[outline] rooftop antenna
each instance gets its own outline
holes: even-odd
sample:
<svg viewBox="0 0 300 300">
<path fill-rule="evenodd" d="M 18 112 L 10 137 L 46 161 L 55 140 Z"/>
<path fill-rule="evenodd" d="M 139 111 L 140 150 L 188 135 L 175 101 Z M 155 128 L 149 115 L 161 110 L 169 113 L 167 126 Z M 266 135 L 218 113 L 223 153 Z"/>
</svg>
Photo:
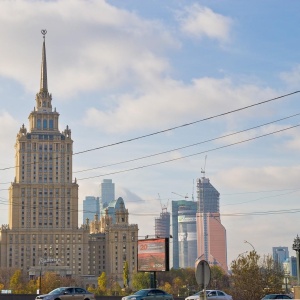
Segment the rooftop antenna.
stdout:
<svg viewBox="0 0 300 300">
<path fill-rule="evenodd" d="M 202 178 L 205 178 L 205 174 L 206 164 L 207 156 L 206 154 L 205 159 L 204 168 L 202 169 L 201 167 L 201 174 L 203 174 Z"/>
</svg>

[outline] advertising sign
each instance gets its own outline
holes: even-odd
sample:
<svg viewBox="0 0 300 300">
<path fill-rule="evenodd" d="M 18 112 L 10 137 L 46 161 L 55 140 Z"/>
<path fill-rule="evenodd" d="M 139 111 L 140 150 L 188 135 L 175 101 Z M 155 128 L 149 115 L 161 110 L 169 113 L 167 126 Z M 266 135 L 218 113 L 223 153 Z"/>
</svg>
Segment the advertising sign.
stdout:
<svg viewBox="0 0 300 300">
<path fill-rule="evenodd" d="M 148 272 L 159 271 L 169 271 L 169 238 L 158 238 L 156 239 L 152 239 L 138 240 L 138 271 L 144 271 Z"/>
</svg>

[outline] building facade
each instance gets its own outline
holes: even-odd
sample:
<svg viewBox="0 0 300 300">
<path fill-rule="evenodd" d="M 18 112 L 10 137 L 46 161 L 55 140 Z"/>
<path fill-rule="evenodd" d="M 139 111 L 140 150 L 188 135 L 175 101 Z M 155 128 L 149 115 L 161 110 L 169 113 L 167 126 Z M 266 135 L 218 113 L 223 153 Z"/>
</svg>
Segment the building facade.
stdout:
<svg viewBox="0 0 300 300">
<path fill-rule="evenodd" d="M 84 200 L 83 201 L 83 223 L 86 224 L 87 222 L 87 220 L 93 220 L 95 215 L 100 215 L 100 202 L 99 197 L 90 196 L 86 196 Z"/>
<path fill-rule="evenodd" d="M 9 189 L 9 224 L 1 226 L 0 237 L 0 266 L 18 268 L 29 272 L 31 276 L 36 276 L 46 262 L 48 266 L 42 270 L 55 270 L 62 275 L 75 275 L 88 274 L 88 255 L 83 251 L 88 242 L 89 230 L 87 226 L 78 227 L 78 184 L 72 178 L 72 164 L 73 142 L 71 135 L 71 129 L 67 126 L 64 131 L 59 132 L 59 114 L 52 106 L 52 96 L 48 91 L 45 35 L 44 35 L 41 70 L 40 89 L 36 96 L 34 109 L 29 115 L 29 129 L 22 125 L 17 135 L 15 146 L 15 177 Z"/>
<path fill-rule="evenodd" d="M 166 207 L 163 207 L 161 214 L 160 212 L 160 217 L 156 218 L 155 219 L 155 236 L 158 237 L 165 237 L 169 238 L 170 236 L 170 213 L 168 212 Z"/>
<path fill-rule="evenodd" d="M 173 249 L 172 254 L 173 264 L 173 268 L 176 269 L 190 267 L 194 267 L 196 258 L 197 259 L 196 223 L 197 201 L 179 200 L 177 201 L 172 201 L 172 223 Z"/>
<path fill-rule="evenodd" d="M 138 230 L 138 224 L 129 224 L 129 215 L 122 198 L 120 196 L 118 205 L 114 212 L 114 222 L 107 208 L 105 215 L 100 218 L 96 215 L 94 219 L 90 224 L 90 242 L 89 240 L 90 256 L 89 269 L 91 274 L 98 276 L 101 272 L 105 271 L 110 285 L 111 284 L 116 281 L 123 287 L 123 269 L 125 262 L 128 264 L 129 276 L 130 281 L 132 273 L 137 271 L 137 252 Z"/>
<path fill-rule="evenodd" d="M 198 203 L 196 219 L 197 227 L 197 242 L 198 258 L 204 259 L 213 265 L 218 265 L 226 272 L 228 271 L 227 262 L 227 251 L 226 230 L 221 221 L 219 209 L 219 193 L 210 182 L 209 178 L 202 177 L 201 179 L 197 179 L 197 197 Z"/>
<path fill-rule="evenodd" d="M 108 205 L 110 202 L 115 200 L 115 185 L 112 181 L 111 179 L 103 179 L 102 183 L 100 185 L 100 208 L 101 210 L 108 206 Z"/>
<path fill-rule="evenodd" d="M 282 265 L 289 257 L 289 252 L 288 247 L 284 247 L 280 246 L 278 247 L 272 247 L 273 260 L 278 263 Z"/>
</svg>

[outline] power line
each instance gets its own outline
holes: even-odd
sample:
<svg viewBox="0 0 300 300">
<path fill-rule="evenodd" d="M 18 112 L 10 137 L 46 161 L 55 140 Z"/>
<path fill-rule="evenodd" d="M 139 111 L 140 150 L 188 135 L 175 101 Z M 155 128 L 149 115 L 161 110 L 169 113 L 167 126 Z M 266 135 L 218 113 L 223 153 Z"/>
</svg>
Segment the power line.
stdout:
<svg viewBox="0 0 300 300">
<path fill-rule="evenodd" d="M 206 121 L 237 112 L 250 108 L 270 102 L 284 98 L 295 94 L 299 93 L 300 91 L 294 91 L 294 92 L 286 94 L 273 98 L 259 102 L 246 106 L 226 112 L 215 115 L 191 122 L 166 129 L 155 132 L 137 137 L 117 142 L 85 150 L 77 152 L 72 153 L 72 156 L 89 152 L 106 148 L 133 141 L 156 135 L 177 129 L 189 126 L 198 123 Z M 20 166 L 10 166 L 12 167 L 0 168 L 0 172 L 1 171 L 12 169 Z M 43 160 L 37 163 L 46 162 L 50 160 Z M 56 159 L 61 158 L 61 156 L 57 156 Z M 36 162 L 31 162 L 33 163 L 27 164 L 28 165 L 33 164 Z"/>
<path fill-rule="evenodd" d="M 132 168 L 119 171 L 112 172 L 104 174 L 93 176 L 82 178 L 77 179 L 78 181 L 80 180 L 84 180 L 101 177 L 111 175 L 127 172 L 153 166 L 164 164 L 166 163 L 175 161 L 190 157 L 196 156 L 202 154 L 214 151 L 240 144 L 254 140 L 271 135 L 277 133 L 292 129 L 300 126 L 300 124 L 299 124 L 287 128 L 275 131 L 252 138 L 251 138 L 233 143 L 222 146 L 207 150 L 192 154 L 183 156 L 176 158 L 163 161 L 159 162 Z"/>
<path fill-rule="evenodd" d="M 241 204 L 249 203 L 265 199 L 273 198 L 286 195 L 290 194 L 295 193 L 300 190 L 298 189 L 294 189 L 296 190 L 293 190 L 289 192 L 276 195 L 267 196 L 251 200 L 249 200 L 241 202 L 226 204 L 222 204 L 222 206 L 238 205 Z"/>
<path fill-rule="evenodd" d="M 228 137 L 242 133 L 248 131 L 279 122 L 300 115 L 300 113 L 298 113 L 283 118 L 272 121 L 259 125 L 255 126 L 242 130 L 232 133 L 217 137 L 213 138 L 203 141 L 188 145 L 161 152 L 149 155 L 136 158 L 119 162 L 101 166 L 85 169 L 73 172 L 73 174 L 78 173 L 94 170 L 102 168 L 109 167 L 126 163 L 144 159 L 168 153 L 175 151 L 180 150 L 198 145 L 214 141 Z"/>
<path fill-rule="evenodd" d="M 290 93 L 273 98 L 266 100 L 253 104 L 236 109 L 223 113 L 208 117 L 188 123 L 173 127 L 155 132 L 137 137 L 110 144 L 85 150 L 77 152 L 76 151 L 73 155 L 81 154 L 113 146 L 125 143 L 144 138 L 156 135 L 170 131 L 188 126 L 213 119 L 240 111 L 260 105 L 277 100 L 283 98 L 299 93 L 300 91 L 296 91 L 291 93 Z"/>
</svg>

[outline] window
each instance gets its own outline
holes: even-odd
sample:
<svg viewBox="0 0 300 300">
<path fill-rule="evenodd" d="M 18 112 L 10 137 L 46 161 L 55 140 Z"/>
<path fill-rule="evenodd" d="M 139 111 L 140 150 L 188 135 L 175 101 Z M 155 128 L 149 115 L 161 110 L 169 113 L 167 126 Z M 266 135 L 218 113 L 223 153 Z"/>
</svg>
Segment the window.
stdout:
<svg viewBox="0 0 300 300">
<path fill-rule="evenodd" d="M 49 121 L 49 129 L 53 129 L 53 121 L 51 118 Z"/>
<path fill-rule="evenodd" d="M 47 127 L 47 120 L 45 118 L 43 121 L 43 129 L 46 129 Z"/>
<path fill-rule="evenodd" d="M 40 129 L 41 129 L 41 120 L 39 118 L 37 121 L 37 128 Z"/>
</svg>

